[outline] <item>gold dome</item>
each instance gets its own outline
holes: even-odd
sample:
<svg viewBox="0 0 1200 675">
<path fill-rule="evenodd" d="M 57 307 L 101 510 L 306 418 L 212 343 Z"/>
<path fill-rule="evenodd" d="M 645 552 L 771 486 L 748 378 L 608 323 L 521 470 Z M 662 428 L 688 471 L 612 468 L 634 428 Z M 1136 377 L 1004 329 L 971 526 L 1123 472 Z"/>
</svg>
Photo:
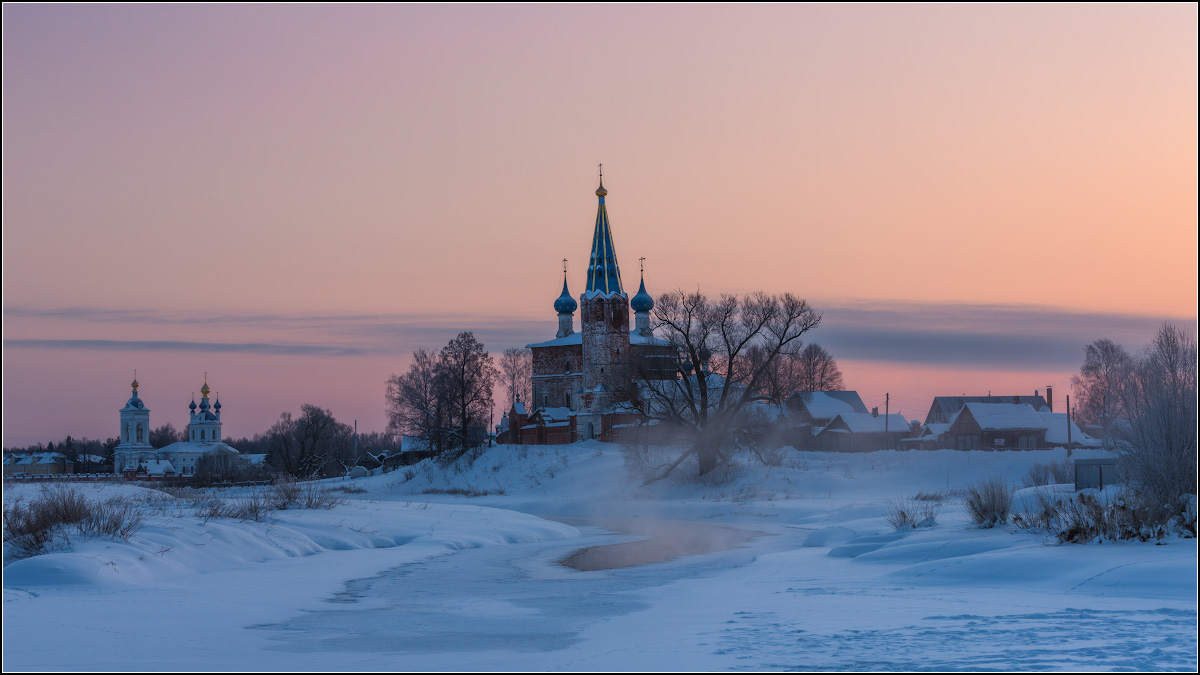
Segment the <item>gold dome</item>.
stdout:
<svg viewBox="0 0 1200 675">
<path fill-rule="evenodd" d="M 595 191 L 596 196 L 603 198 L 608 194 L 601 181 L 599 188 Z"/>
<path fill-rule="evenodd" d="M 134 392 L 137 392 L 139 385 L 138 380 L 137 382 L 136 376 L 131 385 Z"/>
<path fill-rule="evenodd" d="M 203 397 L 207 398 L 211 390 L 206 381 L 202 387 L 201 392 Z"/>
</svg>

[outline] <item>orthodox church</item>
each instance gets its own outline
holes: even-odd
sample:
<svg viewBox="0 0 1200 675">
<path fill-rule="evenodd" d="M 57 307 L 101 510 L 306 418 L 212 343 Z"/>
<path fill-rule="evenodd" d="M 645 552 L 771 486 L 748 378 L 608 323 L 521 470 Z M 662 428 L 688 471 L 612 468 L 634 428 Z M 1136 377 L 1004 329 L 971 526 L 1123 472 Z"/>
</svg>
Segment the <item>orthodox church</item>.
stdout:
<svg viewBox="0 0 1200 675">
<path fill-rule="evenodd" d="M 198 460 L 206 454 L 220 451 L 238 454 L 237 450 L 221 441 L 221 404 L 218 398 L 210 405 L 209 396 L 211 391 L 206 379 L 201 389 L 202 399 L 198 405 L 193 398 L 189 406 L 189 422 L 186 429 L 186 439 L 157 449 L 149 443 L 149 411 L 138 394 L 139 383 L 135 377 L 132 383 L 132 395 L 120 412 L 120 443 L 114 450 L 114 472 L 131 478 L 141 476 L 182 476 L 194 474 Z"/>
<path fill-rule="evenodd" d="M 645 360 L 670 355 L 669 343 L 652 335 L 649 316 L 655 302 L 645 290 L 644 268 L 638 293 L 631 300 L 624 290 L 605 199 L 602 173 L 597 191 L 598 205 L 585 289 L 577 303 L 569 291 L 564 260 L 564 280 L 561 295 L 552 303 L 559 320 L 555 339 L 527 345 L 532 353 L 532 402 L 515 401 L 500 423 L 502 442 L 521 444 L 559 444 L 595 438 L 608 441 L 617 440 L 623 430 L 635 426 L 641 415 L 636 380 L 646 374 Z M 581 310 L 581 332 L 574 332 L 574 313 Z M 629 310 L 635 313 L 634 329 L 630 331 Z"/>
</svg>

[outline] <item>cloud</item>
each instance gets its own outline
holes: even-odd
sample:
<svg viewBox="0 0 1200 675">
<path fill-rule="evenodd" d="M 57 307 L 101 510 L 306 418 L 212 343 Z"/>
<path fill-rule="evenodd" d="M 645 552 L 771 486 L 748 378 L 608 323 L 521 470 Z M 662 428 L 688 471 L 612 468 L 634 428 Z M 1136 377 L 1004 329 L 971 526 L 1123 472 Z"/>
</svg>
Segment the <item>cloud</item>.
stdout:
<svg viewBox="0 0 1200 675">
<path fill-rule="evenodd" d="M 372 351 L 359 348 L 328 345 L 279 344 L 261 343 L 227 343 L 172 341 L 94 340 L 17 339 L 4 339 L 4 348 L 26 348 L 119 351 L 178 351 L 286 355 L 335 356 L 362 356 Z"/>
<path fill-rule="evenodd" d="M 1082 361 L 1082 348 L 1099 338 L 1110 338 L 1134 352 L 1149 340 L 1165 318 L 1126 314 L 1086 313 L 1037 306 L 946 303 L 888 303 L 874 301 L 832 304 L 825 309 L 822 324 L 809 339 L 821 344 L 837 357 L 912 364 L 990 367 L 1077 369 Z M 1195 318 L 1172 318 L 1181 325 L 1194 324 Z"/>
<path fill-rule="evenodd" d="M 844 300 L 817 303 L 824 316 L 821 326 L 807 337 L 828 349 L 836 358 L 924 365 L 1074 370 L 1080 366 L 1084 346 L 1099 338 L 1110 338 L 1134 351 L 1147 342 L 1165 318 L 1115 313 L 1079 312 L 1041 306 Z M 278 333 L 281 339 L 256 342 L 90 339 L 5 339 L 5 348 L 175 351 L 358 357 L 404 355 L 419 347 L 437 348 L 461 331 L 471 330 L 494 352 L 547 338 L 557 329 L 554 317 L 508 317 L 491 315 L 370 313 L 352 314 L 306 313 L 185 314 L 177 311 L 74 308 L 5 307 L 5 318 L 35 324 L 41 332 L 61 321 L 103 327 L 119 324 L 152 335 L 157 327 L 180 326 L 219 330 L 221 335 L 235 334 L 239 328 Z M 1180 324 L 1193 325 L 1196 318 L 1169 317 Z M 307 343 L 290 342 L 297 334 L 311 341 Z"/>
</svg>

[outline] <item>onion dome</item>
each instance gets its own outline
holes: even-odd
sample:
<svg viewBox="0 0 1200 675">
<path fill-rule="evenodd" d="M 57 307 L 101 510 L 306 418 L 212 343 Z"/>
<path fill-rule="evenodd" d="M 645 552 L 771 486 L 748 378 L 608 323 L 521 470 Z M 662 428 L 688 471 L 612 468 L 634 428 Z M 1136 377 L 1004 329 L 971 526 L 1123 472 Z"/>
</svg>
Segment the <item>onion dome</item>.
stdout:
<svg viewBox="0 0 1200 675">
<path fill-rule="evenodd" d="M 197 404 L 194 400 L 194 396 L 193 394 L 193 399 L 189 405 L 189 409 L 194 413 L 197 408 Z"/>
<path fill-rule="evenodd" d="M 562 293 L 554 303 L 554 310 L 560 314 L 573 314 L 578 307 L 578 302 L 570 295 L 565 278 Z"/>
<path fill-rule="evenodd" d="M 126 404 L 126 408 L 134 408 L 139 409 L 144 408 L 144 403 L 137 395 L 136 389 L 131 397 Z"/>
<path fill-rule="evenodd" d="M 214 410 L 219 410 L 221 409 L 221 405 L 219 399 L 217 399 L 213 405 Z"/>
<path fill-rule="evenodd" d="M 211 390 L 208 385 L 205 377 L 205 381 L 202 387 L 201 392 L 203 398 L 207 398 Z"/>
<path fill-rule="evenodd" d="M 652 310 L 654 306 L 653 298 L 646 292 L 643 278 L 637 294 L 631 299 L 630 304 L 631 309 L 636 312 L 648 312 Z"/>
</svg>

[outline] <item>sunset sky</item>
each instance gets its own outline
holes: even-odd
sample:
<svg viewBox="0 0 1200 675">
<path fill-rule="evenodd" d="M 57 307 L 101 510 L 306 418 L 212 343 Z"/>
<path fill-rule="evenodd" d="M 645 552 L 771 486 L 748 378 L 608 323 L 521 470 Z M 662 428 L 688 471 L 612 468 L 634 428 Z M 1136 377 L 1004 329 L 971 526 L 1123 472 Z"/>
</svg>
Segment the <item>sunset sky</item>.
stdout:
<svg viewBox="0 0 1200 675">
<path fill-rule="evenodd" d="M 638 258 L 645 256 L 649 291 L 794 292 L 825 312 L 812 339 L 831 351 L 864 401 L 922 420 L 934 395 L 1020 393 L 1053 385 L 1060 401 L 1089 341 L 1107 336 L 1135 351 L 1168 319 L 1195 330 L 1197 293 L 1197 7 L 1172 5 L 419 6 L 4 5 L 3 12 L 3 438 L 6 446 L 78 436 L 113 437 L 135 367 L 153 424 L 186 425 L 186 405 L 205 377 L 223 399 L 226 438 L 262 432 L 284 411 L 315 402 L 366 432 L 384 429 L 384 383 L 418 346 L 440 348 L 460 330 L 473 330 L 492 352 L 554 337 L 562 258 L 569 258 L 571 292 L 581 292 L 595 214 L 596 164 L 603 162 L 614 239 L 628 292 L 636 291 Z"/>
</svg>

